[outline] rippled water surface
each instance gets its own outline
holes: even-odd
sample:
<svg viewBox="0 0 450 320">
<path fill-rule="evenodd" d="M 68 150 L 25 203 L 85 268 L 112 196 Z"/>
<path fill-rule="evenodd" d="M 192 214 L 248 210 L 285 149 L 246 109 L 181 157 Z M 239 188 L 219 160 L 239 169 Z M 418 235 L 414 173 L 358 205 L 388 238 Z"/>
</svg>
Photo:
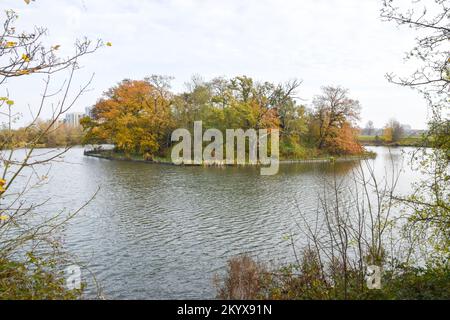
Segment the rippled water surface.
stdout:
<svg viewBox="0 0 450 320">
<path fill-rule="evenodd" d="M 51 204 L 46 208 L 77 208 L 90 198 L 100 186 L 99 192 L 89 205 L 66 229 L 64 237 L 66 247 L 88 266 L 102 285 L 105 297 L 123 299 L 167 299 L 214 298 L 215 292 L 212 279 L 214 275 L 223 273 L 228 258 L 241 253 L 249 253 L 263 260 L 276 263 L 292 260 L 292 247 L 284 237 L 292 232 L 300 242 L 302 236 L 293 221 L 299 214 L 314 215 L 324 178 L 334 175 L 347 176 L 359 161 L 338 163 L 335 172 L 330 164 L 316 163 L 282 165 L 277 176 L 260 176 L 258 168 L 216 168 L 184 167 L 104 160 L 83 156 L 82 148 L 74 148 L 65 157 L 65 163 L 55 163 L 50 170 L 50 182 L 33 194 L 34 199 L 51 197 Z M 392 165 L 400 166 L 404 157 L 401 149 L 389 150 L 383 147 L 371 148 L 379 154 L 373 164 L 380 179 Z M 414 176 L 406 166 L 399 187 L 400 191 L 406 191 Z"/>
</svg>

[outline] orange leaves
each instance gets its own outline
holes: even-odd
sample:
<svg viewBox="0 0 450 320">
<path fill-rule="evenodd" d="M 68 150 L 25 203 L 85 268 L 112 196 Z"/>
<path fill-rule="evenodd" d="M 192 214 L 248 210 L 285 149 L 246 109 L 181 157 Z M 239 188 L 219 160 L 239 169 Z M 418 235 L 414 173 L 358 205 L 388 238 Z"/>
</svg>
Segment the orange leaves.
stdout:
<svg viewBox="0 0 450 320">
<path fill-rule="evenodd" d="M 103 137 L 108 137 L 123 151 L 130 153 L 136 153 L 154 155 L 160 150 L 162 144 L 166 143 L 167 134 L 171 131 L 172 116 L 170 110 L 170 104 L 161 93 L 151 84 L 147 81 L 140 81 L 124 80 L 117 86 L 106 92 L 105 97 L 97 102 L 93 111 L 95 115 L 94 123 L 90 124 L 89 133 L 92 139 L 100 139 Z"/>
<path fill-rule="evenodd" d="M 6 181 L 4 179 L 0 179 L 0 195 L 4 193 L 6 191 L 5 189 Z"/>
<path fill-rule="evenodd" d="M 358 143 L 357 138 L 357 129 L 353 128 L 349 122 L 345 122 L 341 128 L 335 128 L 328 138 L 327 137 L 326 142 L 327 150 L 333 154 L 342 155 L 346 155 L 359 154 L 363 152 L 363 147 Z"/>
<path fill-rule="evenodd" d="M 17 44 L 17 42 L 12 41 L 8 41 L 3 45 L 7 48 L 12 48 L 16 46 Z"/>
</svg>

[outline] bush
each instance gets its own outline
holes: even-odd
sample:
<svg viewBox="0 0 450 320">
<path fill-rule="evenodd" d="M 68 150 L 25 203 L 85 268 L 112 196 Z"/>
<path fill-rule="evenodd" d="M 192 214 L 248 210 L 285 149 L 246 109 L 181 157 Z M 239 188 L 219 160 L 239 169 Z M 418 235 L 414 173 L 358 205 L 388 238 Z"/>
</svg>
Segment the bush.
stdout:
<svg viewBox="0 0 450 320">
<path fill-rule="evenodd" d="M 255 262 L 252 258 L 245 256 L 240 256 L 230 259 L 228 263 L 227 276 L 222 285 L 219 278 L 216 278 L 216 284 L 219 288 L 218 297 L 221 299 L 230 299 L 247 300 L 260 298 L 263 288 L 263 277 L 267 276 L 267 272 L 265 268 L 262 264 Z"/>
<path fill-rule="evenodd" d="M 67 290 L 64 275 L 56 269 L 57 261 L 49 260 L 45 260 L 29 255 L 26 262 L 19 262 L 8 260 L 0 260 L 0 300 L 71 300 L 81 298 L 82 287 L 80 290 Z"/>
<path fill-rule="evenodd" d="M 448 265 L 444 265 L 440 266 L 431 266 L 426 268 L 404 267 L 398 271 L 398 274 L 391 276 L 383 289 L 383 291 L 387 297 L 394 299 L 436 300 L 446 300 L 450 299 L 450 269 Z"/>
<path fill-rule="evenodd" d="M 392 270 L 384 271 L 382 277 L 382 288 L 378 290 L 369 290 L 366 285 L 364 271 L 356 268 L 349 268 L 345 271 L 338 263 L 329 264 L 323 268 L 316 254 L 308 250 L 303 253 L 302 260 L 297 264 L 293 264 L 271 271 L 264 265 L 247 256 L 241 256 L 233 258 L 229 261 L 227 273 L 221 283 L 217 278 L 215 283 L 218 287 L 218 299 L 225 299 L 252 300 L 256 299 L 269 300 L 333 300 L 340 299 L 357 300 L 396 299 L 401 300 L 408 299 L 413 300 L 450 299 L 450 269 L 448 265 L 432 266 L 425 268 L 419 268 L 402 266 Z M 329 271 L 326 276 L 323 272 L 324 269 Z"/>
</svg>

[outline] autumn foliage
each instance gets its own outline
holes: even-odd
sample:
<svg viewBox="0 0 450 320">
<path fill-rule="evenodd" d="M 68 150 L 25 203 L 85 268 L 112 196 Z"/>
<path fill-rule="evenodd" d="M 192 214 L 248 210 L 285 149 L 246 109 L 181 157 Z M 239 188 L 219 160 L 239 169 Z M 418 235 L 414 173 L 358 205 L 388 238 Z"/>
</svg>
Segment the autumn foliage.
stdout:
<svg viewBox="0 0 450 320">
<path fill-rule="evenodd" d="M 138 81 L 124 80 L 117 86 L 107 91 L 104 98 L 100 99 L 95 106 L 93 111 L 95 122 L 91 119 L 83 119 L 84 126 L 88 128 L 86 139 L 92 141 L 101 141 L 110 140 L 116 145 L 118 149 L 131 153 L 140 154 L 148 156 L 157 154 L 163 149 L 167 148 L 170 134 L 174 127 L 174 123 L 170 108 L 170 101 L 168 98 L 169 93 L 160 91 L 148 81 Z"/>
<path fill-rule="evenodd" d="M 113 143 L 119 152 L 142 156 L 146 159 L 167 156 L 171 147 L 171 134 L 174 129 L 182 127 L 192 131 L 194 121 L 203 120 L 203 129 L 216 128 L 224 132 L 227 129 L 280 129 L 281 155 L 286 158 L 305 158 L 323 155 L 348 155 L 359 154 L 364 151 L 356 139 L 354 121 L 359 117 L 359 103 L 347 97 L 348 91 L 341 88 L 325 87 L 323 94 L 316 97 L 313 108 L 309 108 L 299 103 L 295 94 L 300 85 L 300 81 L 293 81 L 282 84 L 275 84 L 267 82 L 257 82 L 250 78 L 244 76 L 231 79 L 217 78 L 207 82 L 195 76 L 187 86 L 186 92 L 176 94 L 171 91 L 170 83 L 171 77 L 152 76 L 141 80 L 124 80 L 106 92 L 93 108 L 92 118 L 83 119 L 82 123 L 85 129 L 85 143 Z"/>
</svg>

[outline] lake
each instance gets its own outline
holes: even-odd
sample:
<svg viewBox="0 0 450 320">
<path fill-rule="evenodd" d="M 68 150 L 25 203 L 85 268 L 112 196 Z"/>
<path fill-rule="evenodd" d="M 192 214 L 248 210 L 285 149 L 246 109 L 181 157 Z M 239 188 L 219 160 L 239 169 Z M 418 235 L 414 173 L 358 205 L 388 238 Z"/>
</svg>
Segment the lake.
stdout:
<svg viewBox="0 0 450 320">
<path fill-rule="evenodd" d="M 29 197 L 35 201 L 51 198 L 51 202 L 42 209 L 50 211 L 62 208 L 73 210 L 81 206 L 100 188 L 98 194 L 91 202 L 64 230 L 64 246 L 87 266 L 100 283 L 106 298 L 125 299 L 206 299 L 215 297 L 213 278 L 215 274 L 223 274 L 228 258 L 243 253 L 247 253 L 263 261 L 269 261 L 275 264 L 293 261 L 293 253 L 290 241 L 285 240 L 290 233 L 300 245 L 304 239 L 295 222 L 299 215 L 314 216 L 318 203 L 318 196 L 323 190 L 324 180 L 336 174 L 340 177 L 348 177 L 360 161 L 339 162 L 334 165 L 330 163 L 281 164 L 279 174 L 274 176 L 261 176 L 258 167 L 232 167 L 218 168 L 189 167 L 106 160 L 83 156 L 83 148 L 74 148 L 67 153 L 63 162 L 54 163 L 50 168 L 49 183 L 32 192 Z M 395 166 L 404 168 L 397 191 L 405 194 L 417 175 L 406 166 L 407 157 L 403 154 L 413 149 L 406 148 L 369 147 L 379 155 L 369 162 L 374 166 L 377 177 L 381 178 Z M 93 297 L 89 273 L 83 272 L 88 284 L 87 297 Z"/>
</svg>

